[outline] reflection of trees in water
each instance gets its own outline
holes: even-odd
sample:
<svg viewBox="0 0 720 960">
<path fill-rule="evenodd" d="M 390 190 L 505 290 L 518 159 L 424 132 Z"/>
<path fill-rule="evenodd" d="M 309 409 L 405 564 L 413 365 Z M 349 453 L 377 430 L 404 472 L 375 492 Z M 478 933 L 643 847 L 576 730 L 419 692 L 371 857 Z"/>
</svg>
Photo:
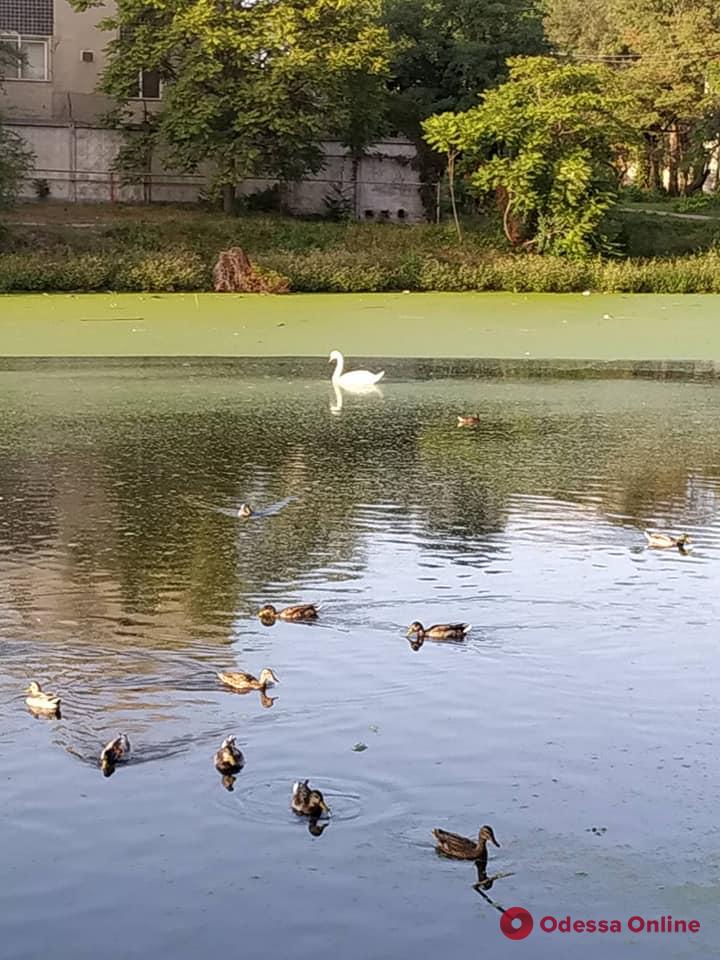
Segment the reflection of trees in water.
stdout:
<svg viewBox="0 0 720 960">
<path fill-rule="evenodd" d="M 0 540 L 14 559 L 8 602 L 24 610 L 32 610 L 35 578 L 51 578 L 59 614 L 80 619 L 87 614 L 148 616 L 160 610 L 174 610 L 178 633 L 167 640 L 171 645 L 211 622 L 232 623 L 240 598 L 265 599 L 269 584 L 298 582 L 322 567 L 350 577 L 349 565 L 360 562 L 375 514 L 356 524 L 362 505 L 392 504 L 411 518 L 420 538 L 431 538 L 433 551 L 466 549 L 488 554 L 493 535 L 503 530 L 511 498 L 520 493 L 576 502 L 595 497 L 594 508 L 644 525 L 654 513 L 703 520 L 714 507 L 715 490 L 701 479 L 716 476 L 720 443 L 707 418 L 691 428 L 670 409 L 640 411 L 636 402 L 602 410 L 603 388 L 594 404 L 585 395 L 583 408 L 552 406 L 539 391 L 536 400 L 483 416 L 476 430 L 456 430 L 455 413 L 444 393 L 428 394 L 421 403 L 355 402 L 335 418 L 328 413 L 326 385 L 295 385 L 258 381 L 237 400 L 233 379 L 202 381 L 192 396 L 186 383 L 131 381 L 109 399 L 100 380 L 88 389 L 83 409 L 41 408 L 31 417 L 15 404 L 6 406 L 2 427 L 3 469 L 0 475 Z M 271 502 L 290 496 L 299 498 L 275 516 L 243 524 L 198 506 L 204 503 Z M 59 546 L 60 561 L 50 571 L 40 552 Z M 18 555 L 27 556 L 32 576 L 16 577 Z M 74 587 L 62 601 L 63 582 Z M 519 386 L 507 384 L 511 400 Z"/>
</svg>

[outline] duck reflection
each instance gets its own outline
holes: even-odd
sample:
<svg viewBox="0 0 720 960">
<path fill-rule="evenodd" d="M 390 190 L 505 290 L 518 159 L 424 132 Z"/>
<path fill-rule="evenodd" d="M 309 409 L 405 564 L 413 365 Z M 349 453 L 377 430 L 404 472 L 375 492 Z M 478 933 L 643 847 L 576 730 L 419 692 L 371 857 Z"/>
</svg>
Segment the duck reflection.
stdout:
<svg viewBox="0 0 720 960">
<path fill-rule="evenodd" d="M 231 688 L 225 688 L 231 693 L 236 695 L 243 696 L 257 692 L 259 696 L 260 703 L 262 707 L 268 709 L 272 707 L 277 699 L 277 697 L 272 697 L 268 695 L 265 688 L 261 688 L 256 691 L 252 688 L 242 690 Z"/>
<path fill-rule="evenodd" d="M 329 821 L 319 822 L 319 817 L 310 817 L 308 824 L 308 830 L 311 835 L 315 837 L 320 837 L 329 825 Z"/>
<path fill-rule="evenodd" d="M 473 888 L 477 893 L 484 894 L 486 890 L 491 890 L 496 880 L 501 880 L 507 877 L 512 877 L 513 873 L 494 873 L 489 876 L 487 874 L 487 857 L 483 860 L 475 860 L 475 866 L 477 873 L 477 881 L 473 884 Z M 492 906 L 498 906 L 494 902 Z"/>
<path fill-rule="evenodd" d="M 229 792 L 234 792 L 234 785 L 236 781 L 237 777 L 231 774 L 226 774 L 222 776 L 221 781 L 224 788 Z"/>
</svg>

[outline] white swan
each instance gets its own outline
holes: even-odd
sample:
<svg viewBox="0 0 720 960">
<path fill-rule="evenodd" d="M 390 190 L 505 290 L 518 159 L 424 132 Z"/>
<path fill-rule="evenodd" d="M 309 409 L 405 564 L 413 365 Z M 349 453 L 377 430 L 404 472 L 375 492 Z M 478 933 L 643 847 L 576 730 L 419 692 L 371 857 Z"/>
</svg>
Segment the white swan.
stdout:
<svg viewBox="0 0 720 960">
<path fill-rule="evenodd" d="M 334 350 L 330 353 L 329 362 L 335 362 L 336 366 L 332 378 L 332 384 L 347 390 L 354 390 L 371 387 L 380 381 L 384 376 L 384 370 L 376 374 L 366 370 L 357 370 L 343 373 L 344 363 L 343 355 L 338 350 Z"/>
</svg>

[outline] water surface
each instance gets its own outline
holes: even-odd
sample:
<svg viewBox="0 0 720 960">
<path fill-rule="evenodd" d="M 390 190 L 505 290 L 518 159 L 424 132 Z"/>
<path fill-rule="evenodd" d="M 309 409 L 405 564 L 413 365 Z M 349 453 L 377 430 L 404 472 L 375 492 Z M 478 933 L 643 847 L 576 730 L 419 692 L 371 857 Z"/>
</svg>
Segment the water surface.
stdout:
<svg viewBox="0 0 720 960">
<path fill-rule="evenodd" d="M 608 956 L 607 937 L 534 933 L 524 946 L 501 937 L 497 911 L 474 890 L 474 866 L 438 859 L 430 842 L 435 825 L 468 834 L 490 822 L 502 846 L 492 850 L 489 872 L 511 873 L 487 892 L 499 905 L 580 918 L 673 915 L 702 921 L 694 938 L 614 935 L 612 945 L 622 956 L 702 958 L 717 941 L 720 847 L 716 813 L 719 700 L 717 563 L 720 557 L 718 385 L 685 381 L 472 379 L 390 380 L 378 396 L 337 398 L 309 364 L 289 378 L 198 360 L 178 364 L 30 366 L 0 372 L 0 824 L 4 881 L 0 889 L 0 939 L 12 960 L 33 960 L 48 953 L 77 960 L 142 960 L 155 954 L 185 960 L 221 951 L 293 953 L 296 960 L 444 955 Z M 290 784 L 305 776 L 325 790 L 334 817 L 316 838 L 289 811 Z M 280 679 L 271 708 L 220 687 L 215 671 L 272 667 Z M 427 643 L 413 652 L 403 632 L 414 621 L 468 620 L 474 628 L 465 643 Z M 263 627 L 253 615 L 262 602 L 322 601 L 320 622 Z M 24 707 L 22 689 L 33 676 L 64 695 L 62 720 L 35 720 Z M 211 758 L 222 737 L 235 732 L 248 761 L 232 792 L 224 790 Z M 105 780 L 96 765 L 100 746 L 125 729 L 136 747 L 134 761 Z M 644 550 L 643 528 L 690 532 L 692 553 Z M 245 500 L 268 513 L 244 524 L 221 512 Z M 479 411 L 478 428 L 456 429 L 456 414 Z"/>
<path fill-rule="evenodd" d="M 0 355 L 87 357 L 136 356 L 325 357 L 336 347 L 349 356 L 395 358 L 495 358 L 501 360 L 590 360 L 607 367 L 629 370 L 636 361 L 700 361 L 717 376 L 720 362 L 720 332 L 717 295 L 578 294 L 450 293 L 331 294 L 278 296 L 210 294 L 47 294 L 0 295 Z"/>
</svg>

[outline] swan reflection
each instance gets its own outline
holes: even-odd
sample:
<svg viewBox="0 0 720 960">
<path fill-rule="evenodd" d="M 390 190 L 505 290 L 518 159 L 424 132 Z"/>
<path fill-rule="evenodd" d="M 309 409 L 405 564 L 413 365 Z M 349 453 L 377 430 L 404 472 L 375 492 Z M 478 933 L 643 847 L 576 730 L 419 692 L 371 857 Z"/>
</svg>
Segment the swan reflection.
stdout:
<svg viewBox="0 0 720 960">
<path fill-rule="evenodd" d="M 341 388 L 337 383 L 333 383 L 334 399 L 330 404 L 330 412 L 334 415 L 340 415 L 343 409 L 344 393 L 361 396 L 366 396 L 370 395 L 378 397 L 382 399 L 384 396 L 382 391 L 379 387 L 372 385 L 366 385 L 344 386 Z"/>
</svg>

